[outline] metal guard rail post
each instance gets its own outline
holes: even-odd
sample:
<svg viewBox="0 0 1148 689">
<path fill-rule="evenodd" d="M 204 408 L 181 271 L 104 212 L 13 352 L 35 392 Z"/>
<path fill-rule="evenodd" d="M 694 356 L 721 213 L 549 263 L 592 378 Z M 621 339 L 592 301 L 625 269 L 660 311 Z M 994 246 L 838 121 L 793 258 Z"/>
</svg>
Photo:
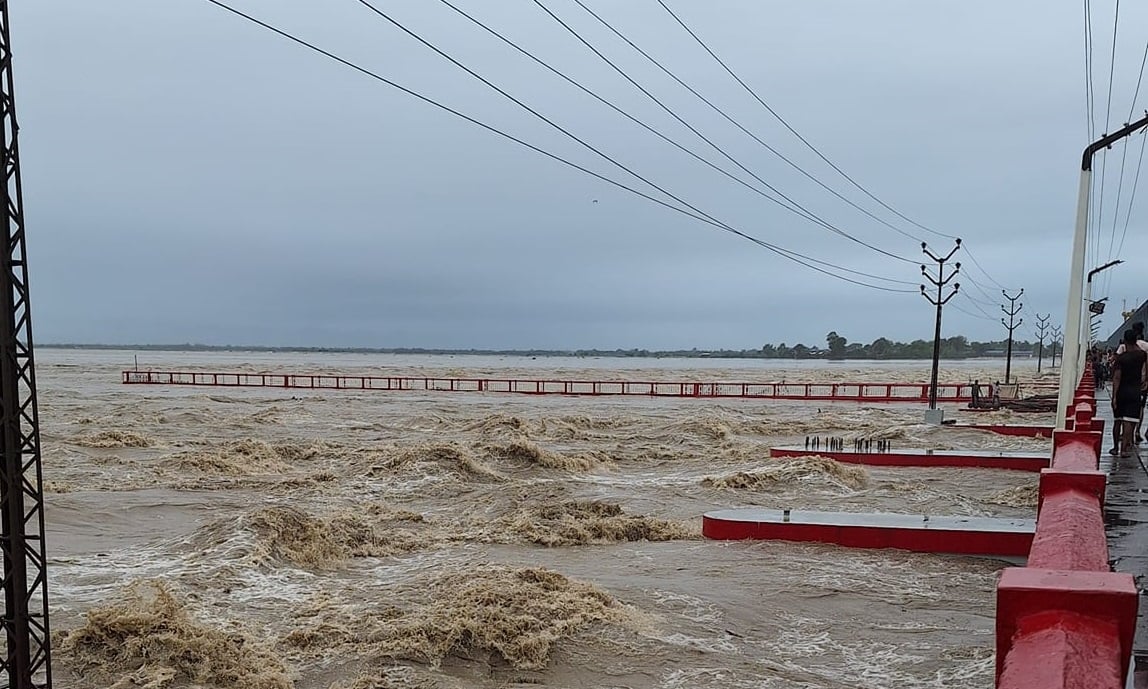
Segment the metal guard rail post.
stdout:
<svg viewBox="0 0 1148 689">
<path fill-rule="evenodd" d="M 1090 368 L 1081 378 L 1069 416 L 1069 430 L 1055 432 L 1051 467 L 1041 472 L 1036 531 L 1026 567 L 1006 568 L 997 585 L 996 650 L 996 685 L 998 689 L 1124 689 L 1130 668 L 1138 607 L 1138 593 L 1132 575 L 1110 571 L 1103 516 L 1106 475 L 1098 469 L 1104 421 L 1095 418 L 1094 382 Z"/>
</svg>

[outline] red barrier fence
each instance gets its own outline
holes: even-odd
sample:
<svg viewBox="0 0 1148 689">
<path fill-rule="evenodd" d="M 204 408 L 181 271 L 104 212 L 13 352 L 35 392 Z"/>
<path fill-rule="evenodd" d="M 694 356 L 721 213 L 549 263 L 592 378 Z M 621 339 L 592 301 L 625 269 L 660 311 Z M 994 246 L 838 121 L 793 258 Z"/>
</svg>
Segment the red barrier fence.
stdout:
<svg viewBox="0 0 1148 689">
<path fill-rule="evenodd" d="M 1104 422 L 1095 418 L 1094 380 L 1089 369 L 1081 380 L 1068 422 L 1068 430 L 1055 432 L 1051 467 L 1041 472 L 1036 530 L 1026 567 L 1006 569 L 997 585 L 996 668 L 998 689 L 1123 689 L 1130 667 L 1138 607 L 1138 593 L 1132 575 L 1110 572 L 1103 514 L 1106 475 L 1098 469 Z"/>
<path fill-rule="evenodd" d="M 123 384 L 147 384 L 200 386 L 393 391 L 436 391 L 506 393 L 540 395 L 633 396 L 718 398 L 737 398 L 888 403 L 893 402 L 928 403 L 929 385 L 919 383 L 730 383 L 587 381 L 381 376 L 355 376 L 331 374 L 181 372 L 171 371 L 128 371 L 122 373 Z M 938 388 L 938 401 L 950 403 L 965 403 L 971 400 L 973 384 L 940 384 Z"/>
</svg>

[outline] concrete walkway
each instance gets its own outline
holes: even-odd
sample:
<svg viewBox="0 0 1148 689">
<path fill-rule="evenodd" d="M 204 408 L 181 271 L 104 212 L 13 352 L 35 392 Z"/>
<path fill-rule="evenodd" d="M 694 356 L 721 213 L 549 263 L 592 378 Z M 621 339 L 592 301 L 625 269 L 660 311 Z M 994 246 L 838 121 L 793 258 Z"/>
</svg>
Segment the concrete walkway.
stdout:
<svg viewBox="0 0 1148 689">
<path fill-rule="evenodd" d="M 1106 530 L 1112 567 L 1115 571 L 1132 574 L 1141 593 L 1139 616 L 1133 652 L 1135 664 L 1134 687 L 1148 689 L 1148 601 L 1143 594 L 1148 581 L 1148 445 L 1141 445 L 1138 453 L 1130 458 L 1114 457 L 1108 453 L 1112 446 L 1111 428 L 1113 423 L 1110 399 L 1106 390 L 1099 390 L 1097 394 L 1097 415 L 1105 420 L 1105 437 L 1099 467 L 1108 474 L 1105 508 Z"/>
</svg>

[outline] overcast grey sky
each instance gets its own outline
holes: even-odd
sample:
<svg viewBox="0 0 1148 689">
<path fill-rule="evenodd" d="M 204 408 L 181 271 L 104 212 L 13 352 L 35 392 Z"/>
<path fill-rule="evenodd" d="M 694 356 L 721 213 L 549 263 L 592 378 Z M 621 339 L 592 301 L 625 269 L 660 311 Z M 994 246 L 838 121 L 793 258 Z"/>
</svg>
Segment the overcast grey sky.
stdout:
<svg viewBox="0 0 1148 689">
<path fill-rule="evenodd" d="M 830 329 L 852 340 L 932 338 L 932 310 L 919 295 L 877 292 L 828 278 L 728 234 L 621 191 L 504 140 L 238 19 L 203 0 L 47 0 L 14 5 L 13 34 L 36 335 L 40 342 L 192 342 L 247 344 L 463 347 L 755 347 L 767 342 L 821 344 Z M 667 1 L 780 114 L 847 172 L 900 211 L 934 229 L 960 236 L 996 281 L 1025 290 L 1026 322 L 1042 311 L 1062 322 L 1080 152 L 1087 142 L 1083 18 L 1079 1 Z M 882 256 L 796 217 L 705 167 L 541 69 L 434 0 L 376 0 L 379 7 L 596 146 L 724 222 L 780 246 L 849 268 L 917 283 L 918 267 Z M 236 6 L 507 131 L 618 180 L 634 181 L 481 85 L 353 0 L 234 0 Z M 569 0 L 542 0 L 600 50 L 756 174 L 832 224 L 890 252 L 919 260 L 919 243 L 869 219 L 801 176 L 662 75 Z M 819 160 L 721 71 L 654 0 L 584 0 L 595 10 L 770 144 L 843 195 L 915 235 L 925 234 L 871 202 Z M 596 58 L 529 0 L 454 1 L 639 118 L 756 185 Z M 1123 3 L 1110 120 L 1126 122 L 1148 32 L 1148 5 Z M 1141 189 L 1121 255 L 1133 263 L 1111 271 L 1111 301 L 1148 299 L 1143 256 L 1148 255 L 1148 191 Z M 1109 151 L 1101 258 L 1106 260 L 1117 190 L 1125 209 L 1143 137 L 1135 137 L 1118 184 L 1122 149 Z M 1096 117 L 1103 132 L 1112 31 L 1112 3 L 1094 2 Z M 1002 337 L 998 308 L 985 306 L 993 321 L 947 310 L 944 332 L 982 339 Z M 993 297 L 1000 289 L 974 269 L 970 275 Z M 977 307 L 960 297 L 952 303 L 974 314 Z M 925 235 L 944 251 L 950 240 Z M 1147 84 L 1137 108 L 1148 106 Z"/>
</svg>

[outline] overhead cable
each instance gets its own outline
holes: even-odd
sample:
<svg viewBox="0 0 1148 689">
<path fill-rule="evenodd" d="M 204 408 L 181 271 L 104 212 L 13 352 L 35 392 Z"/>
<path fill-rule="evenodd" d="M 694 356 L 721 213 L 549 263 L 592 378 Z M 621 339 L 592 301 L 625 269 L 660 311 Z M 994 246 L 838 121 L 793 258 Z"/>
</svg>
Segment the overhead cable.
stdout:
<svg viewBox="0 0 1148 689">
<path fill-rule="evenodd" d="M 1086 119 L 1089 143 L 1095 139 L 1094 98 L 1094 88 L 1092 62 L 1092 44 L 1091 5 L 1090 0 L 1084 0 L 1084 31 L 1086 94 Z"/>
<path fill-rule="evenodd" d="M 1111 50 L 1110 68 L 1106 101 L 1105 134 L 1107 134 L 1111 126 L 1111 106 L 1114 78 L 1115 52 L 1116 54 L 1119 20 L 1120 0 L 1116 0 L 1113 27 Z M 1099 264 L 1099 251 L 1102 240 L 1101 236 L 1104 231 L 1103 215 L 1106 198 L 1105 193 L 1107 161 L 1107 147 L 1102 153 L 1096 234 L 1098 243 L 1096 260 Z M 1111 250 L 1115 234 L 1115 223 L 1114 221 L 1109 246 L 1109 252 Z"/>
<path fill-rule="evenodd" d="M 951 307 L 964 314 L 974 318 L 988 321 L 995 322 L 995 318 L 990 317 L 982 313 L 980 314 L 972 312 L 963 308 L 956 302 L 950 304 Z"/>
<path fill-rule="evenodd" d="M 884 201 L 858 182 L 824 154 L 791 125 L 752 88 L 676 13 L 662 0 L 657 0 L 658 4 L 751 96 L 804 145 L 852 185 L 881 206 L 903 220 L 924 231 L 944 238 L 955 239 L 953 235 L 938 231 L 911 219 Z M 877 220 L 906 236 L 919 240 L 916 236 L 904 232 L 900 229 L 882 220 Z M 597 15 L 591 12 L 600 22 L 607 23 Z M 630 42 L 615 30 L 615 34 Z M 574 0 L 580 5 L 585 7 L 580 0 Z M 842 197 L 830 189 L 831 193 Z"/>
<path fill-rule="evenodd" d="M 660 70 L 741 131 L 793 168 L 847 204 L 879 223 L 909 238 L 920 241 L 918 237 L 904 231 L 872 213 L 841 194 L 807 171 L 802 168 L 751 131 L 683 80 L 580 0 L 573 1 L 620 39 L 625 42 Z M 532 0 L 604 61 L 612 67 L 649 97 L 661 105 L 659 101 L 643 87 L 639 85 L 579 34 L 538 0 Z M 692 126 L 686 125 L 694 132 L 701 136 Z"/>
<path fill-rule="evenodd" d="M 1148 144 L 1148 131 L 1141 134 L 1141 148 L 1132 186 L 1121 239 L 1116 255 L 1121 254 L 1129 226 L 1130 218 L 1132 213 L 1141 170 L 1145 155 L 1145 145 Z"/>
<path fill-rule="evenodd" d="M 848 239 L 887 256 L 906 263 L 915 264 L 914 260 L 892 253 L 861 240 L 844 231 L 821 218 L 765 180 L 696 128 L 637 81 L 588 41 L 540 0 L 532 0 L 535 4 L 569 33 L 644 95 L 725 158 L 754 179 L 787 201 L 798 210 L 788 209 L 825 228 Z M 764 145 L 787 162 L 797 167 L 790 161 L 759 140 Z M 726 115 L 711 104 L 721 114 Z"/>
<path fill-rule="evenodd" d="M 573 1 L 604 27 L 665 74 L 740 130 L 816 183 L 880 223 L 904 236 L 921 242 L 921 237 L 894 225 L 858 206 L 795 164 L 695 89 L 618 29 L 610 22 L 580 0 Z M 849 175 L 812 144 L 772 107 L 729 66 L 689 25 L 662 0 L 656 0 L 663 9 L 746 91 L 788 130 L 806 146 L 850 183 L 890 212 L 911 225 L 930 234 L 952 239 L 957 236 L 936 230 L 910 218 L 878 197 Z M 1000 283 L 986 270 L 969 250 L 967 244 L 962 247 L 973 263 L 987 279 L 1004 290 L 1005 286 Z"/>
<path fill-rule="evenodd" d="M 900 293 L 916 293 L 916 290 L 891 288 L 870 284 L 832 273 L 808 262 L 816 260 L 801 254 L 766 242 L 699 212 L 692 212 L 596 172 L 510 134 L 346 59 L 218 0 L 206 0 L 206 2 L 371 78 L 394 88 L 423 102 L 482 128 L 500 137 L 513 142 L 606 183 L 686 216 L 749 240 L 770 251 L 818 272 L 842 281 L 881 291 Z M 850 269 L 819 261 L 822 265 L 831 265 L 836 269 L 846 271 Z"/>
<path fill-rule="evenodd" d="M 759 188 L 745 181 L 709 160 L 619 107 L 615 104 L 522 47 L 504 35 L 460 8 L 449 0 L 438 0 L 444 5 L 539 65 L 654 135 L 738 184 L 809 221 L 819 225 L 854 242 L 885 255 L 891 255 L 884 251 L 795 209 Z"/>
<path fill-rule="evenodd" d="M 1137 166 L 1127 211 L 1125 215 L 1125 221 L 1119 246 L 1114 255 L 1118 256 L 1122 251 L 1126 237 L 1140 171 L 1144 155 L 1145 142 L 1148 141 L 1148 131 L 1143 136 L 1140 156 Z M 1148 41 L 1146 41 L 1138 76 L 1127 119 L 1132 122 L 1145 70 L 1145 66 L 1148 61 Z M 1118 222 L 1119 214 L 1119 200 L 1117 206 L 1117 219 L 1113 222 Z M 1124 155 L 1128 151 L 1126 141 Z M 1124 166 L 1122 156 L 1122 172 Z"/>
<path fill-rule="evenodd" d="M 1135 113 L 1137 101 L 1145 71 L 1145 66 L 1148 61 L 1148 41 L 1146 41 L 1144 54 L 1142 60 L 1128 116 L 1128 121 L 1131 122 Z"/>
<path fill-rule="evenodd" d="M 970 249 L 966 246 L 962 245 L 965 254 L 987 279 L 1000 289 L 1009 289 L 993 278 L 991 274 L 982 266 Z"/>
</svg>

